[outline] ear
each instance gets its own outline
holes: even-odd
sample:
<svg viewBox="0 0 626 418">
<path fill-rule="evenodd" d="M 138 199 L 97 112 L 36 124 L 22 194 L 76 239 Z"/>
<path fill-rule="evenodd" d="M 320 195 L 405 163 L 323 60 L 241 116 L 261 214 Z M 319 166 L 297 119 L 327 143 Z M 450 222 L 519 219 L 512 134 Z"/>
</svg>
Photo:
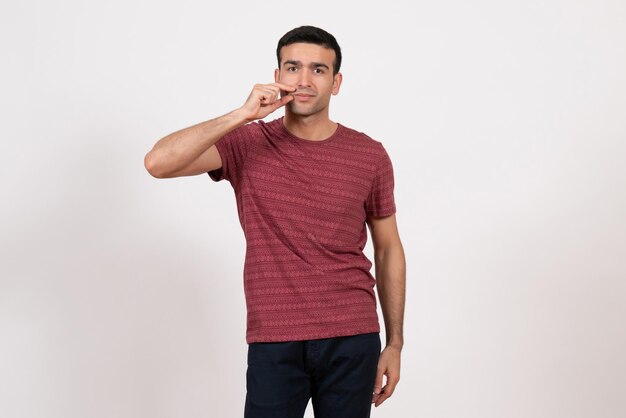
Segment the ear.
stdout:
<svg viewBox="0 0 626 418">
<path fill-rule="evenodd" d="M 338 72 L 334 77 L 333 86 L 331 91 L 332 95 L 337 95 L 339 92 L 342 81 L 342 73 Z"/>
<path fill-rule="evenodd" d="M 275 69 L 274 74 L 274 76 L 275 82 L 279 82 L 280 80 L 279 74 L 280 76 L 280 71 L 279 69 Z"/>
</svg>

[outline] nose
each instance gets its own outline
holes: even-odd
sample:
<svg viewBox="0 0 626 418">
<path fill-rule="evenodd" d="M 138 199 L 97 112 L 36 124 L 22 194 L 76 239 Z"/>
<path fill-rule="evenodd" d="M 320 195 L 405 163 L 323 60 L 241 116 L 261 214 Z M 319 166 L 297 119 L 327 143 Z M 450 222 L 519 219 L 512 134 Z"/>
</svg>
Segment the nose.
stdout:
<svg viewBox="0 0 626 418">
<path fill-rule="evenodd" d="M 310 87 L 310 72 L 307 68 L 302 68 L 300 72 L 299 70 L 298 87 Z"/>
</svg>

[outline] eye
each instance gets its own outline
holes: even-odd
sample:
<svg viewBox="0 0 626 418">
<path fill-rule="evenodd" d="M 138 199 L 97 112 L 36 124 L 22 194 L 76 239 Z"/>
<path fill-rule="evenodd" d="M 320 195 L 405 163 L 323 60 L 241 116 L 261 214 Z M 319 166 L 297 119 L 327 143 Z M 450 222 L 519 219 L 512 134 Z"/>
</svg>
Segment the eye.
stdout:
<svg viewBox="0 0 626 418">
<path fill-rule="evenodd" d="M 315 72 L 319 74 L 323 74 L 324 72 L 324 70 L 323 69 L 318 67 L 318 68 L 315 69 Z"/>
<path fill-rule="evenodd" d="M 292 67 L 287 67 L 287 71 L 290 72 L 294 72 L 298 69 L 294 66 L 290 66 Z"/>
</svg>

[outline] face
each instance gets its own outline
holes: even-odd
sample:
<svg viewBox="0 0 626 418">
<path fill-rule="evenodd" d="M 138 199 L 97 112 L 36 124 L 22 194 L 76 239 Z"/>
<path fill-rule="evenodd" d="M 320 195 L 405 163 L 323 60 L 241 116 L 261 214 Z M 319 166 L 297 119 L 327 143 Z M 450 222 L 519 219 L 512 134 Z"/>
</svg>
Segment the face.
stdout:
<svg viewBox="0 0 626 418">
<path fill-rule="evenodd" d="M 295 43 L 282 47 L 281 52 L 281 63 L 280 68 L 275 70 L 275 81 L 296 87 L 293 100 L 287 104 L 287 111 L 300 116 L 307 116 L 324 112 L 328 115 L 328 108 L 331 96 L 338 94 L 342 79 L 341 72 L 333 76 L 333 62 L 335 58 L 334 50 L 313 44 L 305 43 Z"/>
</svg>

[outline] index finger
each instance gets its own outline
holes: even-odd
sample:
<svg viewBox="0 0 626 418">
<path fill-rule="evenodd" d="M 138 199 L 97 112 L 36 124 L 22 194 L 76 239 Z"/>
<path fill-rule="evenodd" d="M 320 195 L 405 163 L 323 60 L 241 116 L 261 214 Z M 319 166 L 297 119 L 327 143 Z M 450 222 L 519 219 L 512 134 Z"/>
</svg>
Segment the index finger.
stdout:
<svg viewBox="0 0 626 418">
<path fill-rule="evenodd" d="M 281 83 L 277 82 L 276 82 L 272 84 L 286 91 L 295 91 L 296 89 L 296 87 Z"/>
</svg>

